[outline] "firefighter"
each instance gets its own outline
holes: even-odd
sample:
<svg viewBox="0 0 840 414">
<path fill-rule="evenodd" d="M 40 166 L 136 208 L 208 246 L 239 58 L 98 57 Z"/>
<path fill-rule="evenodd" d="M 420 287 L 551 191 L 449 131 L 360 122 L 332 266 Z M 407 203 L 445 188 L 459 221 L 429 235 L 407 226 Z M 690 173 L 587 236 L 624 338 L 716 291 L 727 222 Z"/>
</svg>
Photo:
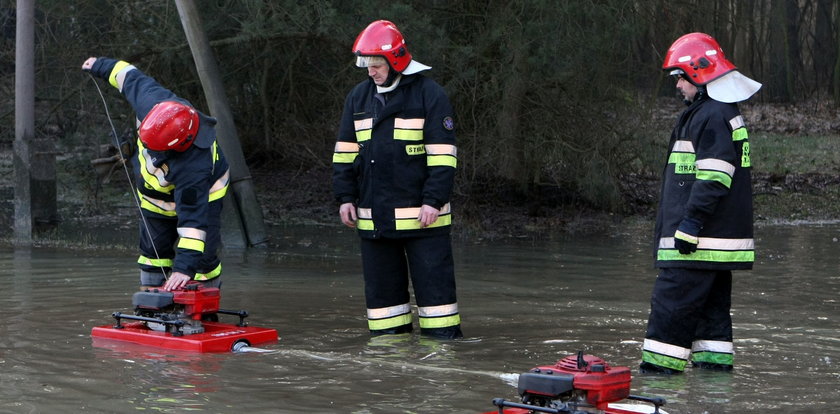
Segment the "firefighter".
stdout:
<svg viewBox="0 0 840 414">
<path fill-rule="evenodd" d="M 449 100 L 442 87 L 420 73 L 431 68 L 412 59 L 401 33 L 393 23 L 379 19 L 367 26 L 357 37 L 352 49 L 358 67 L 366 69 L 369 78 L 355 86 L 346 98 L 333 160 L 333 187 L 341 220 L 347 226 L 356 229 L 360 237 L 368 323 L 372 336 L 412 332 L 412 309 L 410 304 L 409 277 L 414 290 L 421 335 L 448 339 L 462 337 L 458 308 L 450 237 L 451 215 L 450 202 L 457 160 L 453 113 Z"/>
<path fill-rule="evenodd" d="M 752 269 L 754 255 L 750 145 L 746 126 L 737 104 L 757 92 L 761 84 L 741 74 L 726 57 L 715 39 L 704 33 L 689 33 L 677 39 L 668 50 L 662 68 L 675 77 L 677 87 L 688 107 L 680 116 L 670 137 L 655 228 L 655 265 L 659 271 L 653 288 L 650 312 L 640 368 L 642 372 L 681 373 L 689 361 L 696 367 L 730 371 L 733 366 L 732 322 L 730 318 L 732 270 Z"/>
<path fill-rule="evenodd" d="M 210 287 L 221 287 L 221 263 L 216 253 L 220 244 L 220 226 L 222 199 L 227 191 L 229 179 L 228 164 L 216 141 L 215 119 L 198 111 L 187 101 L 179 97 L 127 62 L 103 57 L 91 57 L 84 62 L 82 69 L 107 81 L 120 91 L 135 111 L 139 125 L 136 158 L 133 166 L 137 195 L 141 210 L 139 267 L 141 287 L 162 287 L 168 290 L 179 289 L 192 279 Z"/>
</svg>

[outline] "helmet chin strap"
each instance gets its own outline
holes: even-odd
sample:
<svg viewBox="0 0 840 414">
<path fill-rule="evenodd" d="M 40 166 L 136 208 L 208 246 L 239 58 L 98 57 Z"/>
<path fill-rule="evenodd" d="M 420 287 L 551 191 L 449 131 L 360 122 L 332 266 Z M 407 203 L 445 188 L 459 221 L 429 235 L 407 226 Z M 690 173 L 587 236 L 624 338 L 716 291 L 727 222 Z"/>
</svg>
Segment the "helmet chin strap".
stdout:
<svg viewBox="0 0 840 414">
<path fill-rule="evenodd" d="M 695 102 L 699 101 L 707 96 L 707 94 L 705 86 L 699 86 L 697 87 L 697 91 L 696 93 L 692 99 L 688 99 L 684 98 L 683 103 L 687 106 L 689 106 Z"/>
</svg>

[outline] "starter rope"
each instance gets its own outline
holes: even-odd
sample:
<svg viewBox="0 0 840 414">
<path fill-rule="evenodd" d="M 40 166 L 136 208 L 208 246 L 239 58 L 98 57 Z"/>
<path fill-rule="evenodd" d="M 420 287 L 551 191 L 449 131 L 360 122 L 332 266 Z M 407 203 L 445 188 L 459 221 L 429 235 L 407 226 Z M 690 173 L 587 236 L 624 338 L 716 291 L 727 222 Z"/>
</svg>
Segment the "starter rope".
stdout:
<svg viewBox="0 0 840 414">
<path fill-rule="evenodd" d="M 156 259 L 160 260 L 160 256 L 158 252 L 151 234 L 146 218 L 143 214 L 139 198 L 134 186 L 132 178 L 127 166 L 128 160 L 122 150 L 117 133 L 108 108 L 107 102 L 96 79 L 88 72 L 89 77 L 94 84 L 103 104 L 104 110 L 110 126 L 115 146 L 119 154 L 122 165 L 130 186 L 130 191 L 133 196 L 140 218 L 155 254 Z M 165 280 L 168 280 L 168 275 L 165 269 L 161 264 L 160 268 Z"/>
</svg>

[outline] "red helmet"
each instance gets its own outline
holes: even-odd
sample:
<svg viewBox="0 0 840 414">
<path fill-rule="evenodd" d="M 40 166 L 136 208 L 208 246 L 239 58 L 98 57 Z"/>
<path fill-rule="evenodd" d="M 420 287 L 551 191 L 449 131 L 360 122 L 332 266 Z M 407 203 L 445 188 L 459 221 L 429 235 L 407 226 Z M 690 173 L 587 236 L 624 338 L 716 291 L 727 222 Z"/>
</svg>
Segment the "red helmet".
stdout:
<svg viewBox="0 0 840 414">
<path fill-rule="evenodd" d="M 147 148 L 156 151 L 174 150 L 181 152 L 187 150 L 195 138 L 199 127 L 199 119 L 197 111 L 191 107 L 174 101 L 164 101 L 155 105 L 142 121 L 139 130 L 139 138 Z"/>
<path fill-rule="evenodd" d="M 386 59 L 390 67 L 399 73 L 403 72 L 412 60 L 412 56 L 408 51 L 405 45 L 404 37 L 392 22 L 385 20 L 377 20 L 368 25 L 357 37 L 352 48 L 353 53 L 359 56 L 380 56 Z"/>
<path fill-rule="evenodd" d="M 716 40 L 708 34 L 700 33 L 689 33 L 676 40 L 668 50 L 662 66 L 663 70 L 682 71 L 676 73 L 683 74 L 692 83 L 699 86 L 704 85 L 718 78 L 731 71 L 736 69 L 736 66 L 727 60 L 721 48 Z"/>
</svg>

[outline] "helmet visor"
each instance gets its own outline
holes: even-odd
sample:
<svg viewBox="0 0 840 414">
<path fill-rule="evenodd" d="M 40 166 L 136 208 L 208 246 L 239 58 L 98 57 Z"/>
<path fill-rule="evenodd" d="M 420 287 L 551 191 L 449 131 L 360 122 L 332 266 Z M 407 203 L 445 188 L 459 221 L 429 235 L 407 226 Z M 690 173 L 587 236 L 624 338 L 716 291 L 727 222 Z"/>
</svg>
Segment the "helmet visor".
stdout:
<svg viewBox="0 0 840 414">
<path fill-rule="evenodd" d="M 360 68 L 365 68 L 373 66 L 387 65 L 386 59 L 380 56 L 357 56 L 356 62 L 356 66 Z"/>
</svg>

